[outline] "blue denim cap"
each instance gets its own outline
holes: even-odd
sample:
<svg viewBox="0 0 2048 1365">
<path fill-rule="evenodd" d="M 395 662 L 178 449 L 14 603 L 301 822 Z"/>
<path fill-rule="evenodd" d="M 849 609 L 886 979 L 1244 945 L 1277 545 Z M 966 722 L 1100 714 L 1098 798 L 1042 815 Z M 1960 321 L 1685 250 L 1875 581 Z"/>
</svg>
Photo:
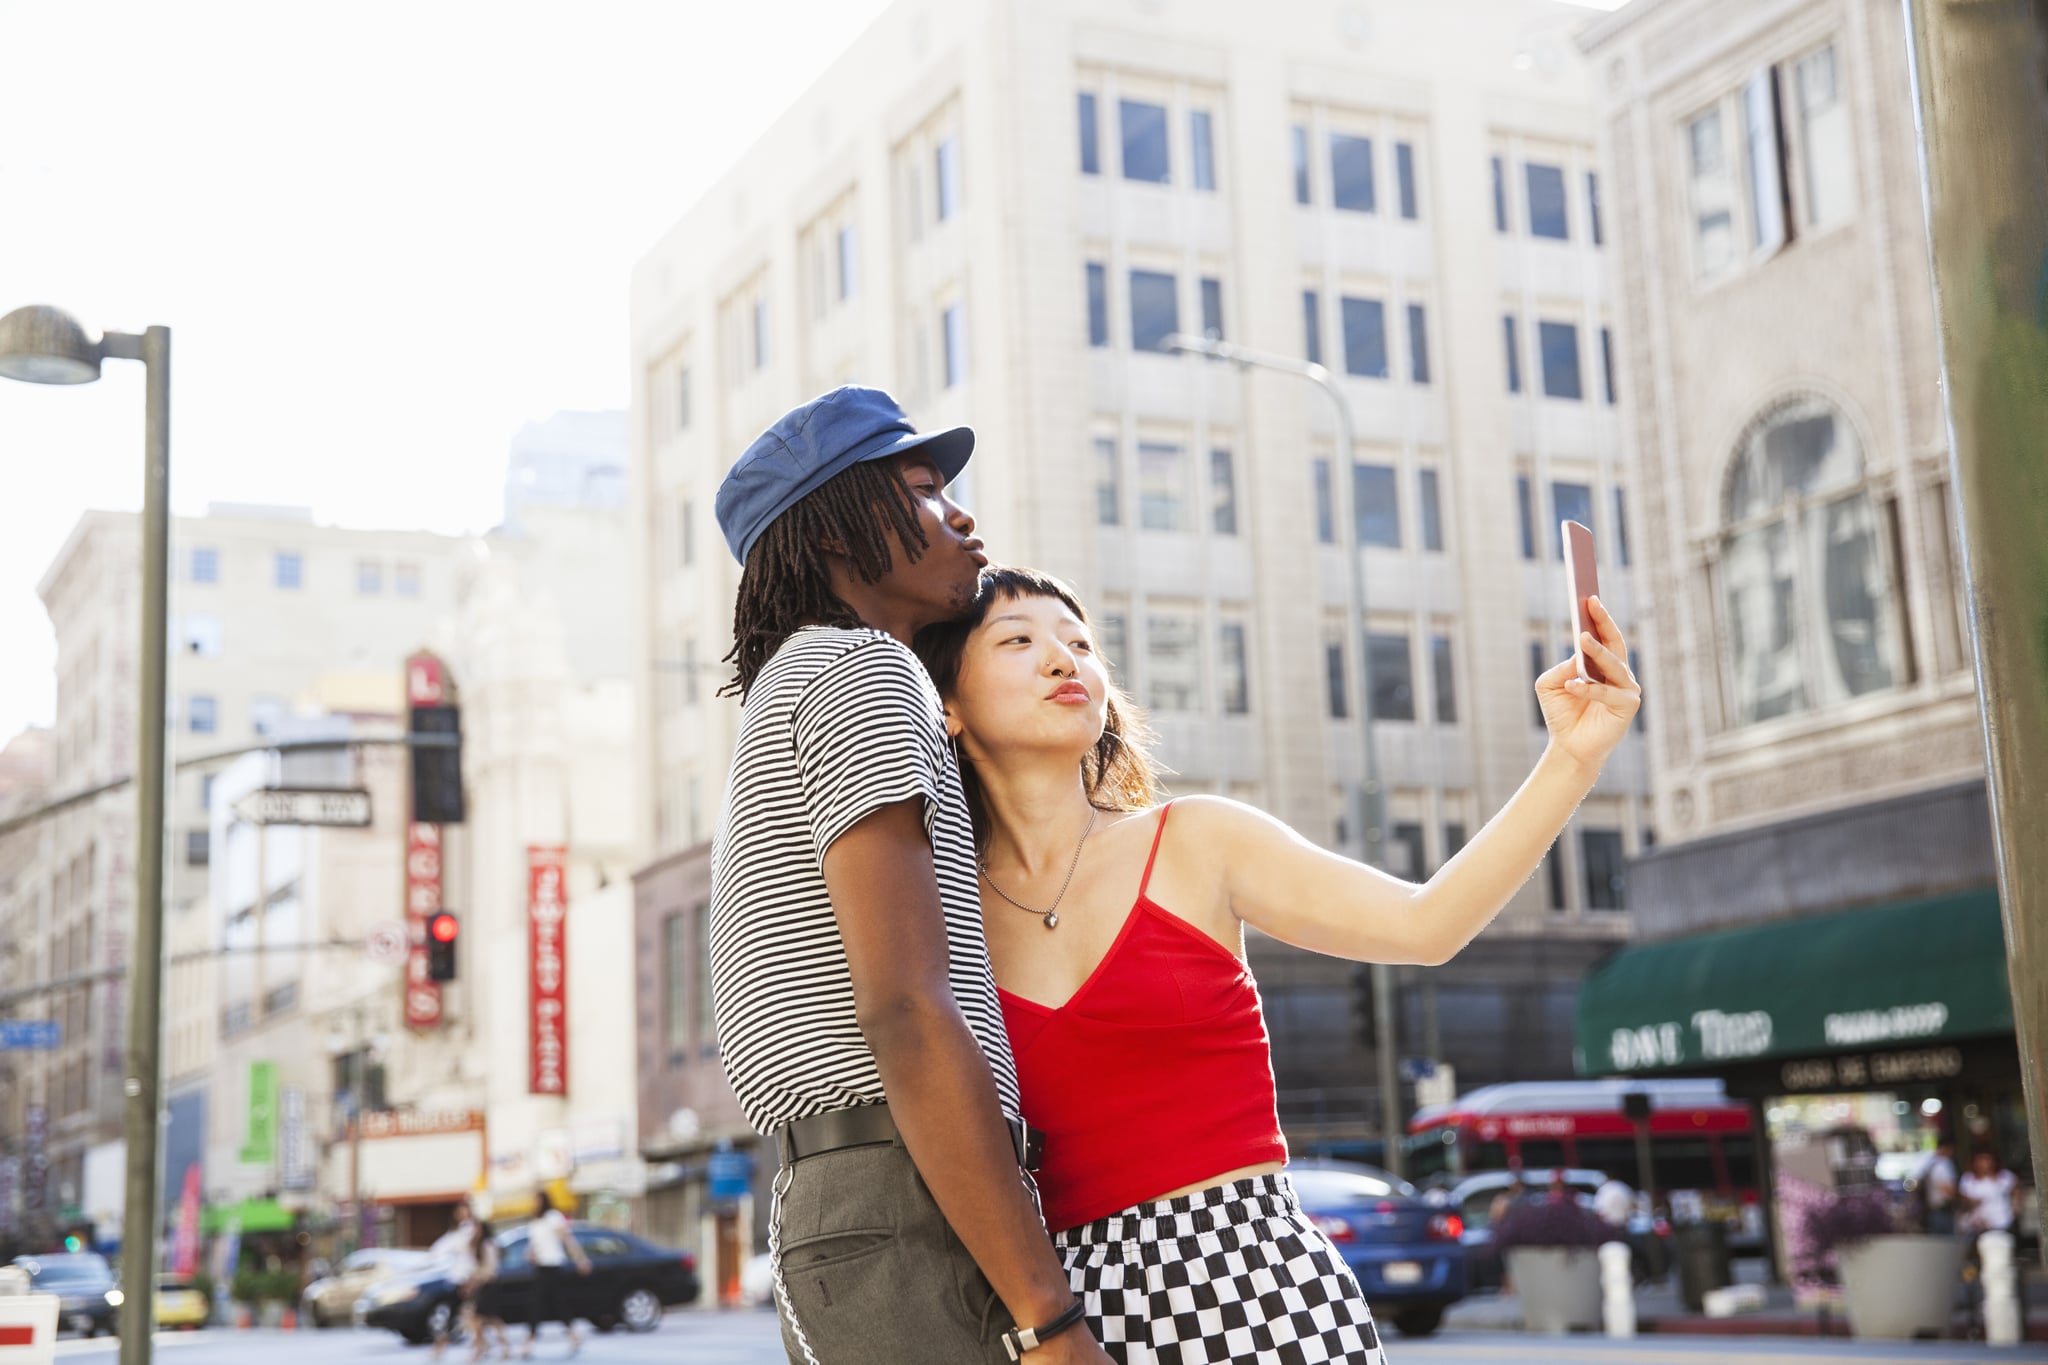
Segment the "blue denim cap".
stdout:
<svg viewBox="0 0 2048 1365">
<path fill-rule="evenodd" d="M 944 480 L 951 483 L 968 463 L 976 438 L 968 426 L 919 434 L 892 396 L 879 389 L 850 385 L 834 389 L 786 413 L 748 447 L 723 480 L 715 499 L 716 518 L 732 552 L 743 566 L 754 543 L 780 515 L 826 482 L 857 463 L 899 455 L 923 447 Z"/>
</svg>

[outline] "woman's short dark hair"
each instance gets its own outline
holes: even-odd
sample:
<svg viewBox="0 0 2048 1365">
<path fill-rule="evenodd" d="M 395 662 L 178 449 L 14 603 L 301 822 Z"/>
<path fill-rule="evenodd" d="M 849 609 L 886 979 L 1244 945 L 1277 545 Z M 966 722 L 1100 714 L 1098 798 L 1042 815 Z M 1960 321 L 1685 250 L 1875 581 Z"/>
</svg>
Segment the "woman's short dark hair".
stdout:
<svg viewBox="0 0 2048 1365">
<path fill-rule="evenodd" d="M 1139 708 L 1112 678 L 1108 691 L 1104 731 L 1080 765 L 1089 802 L 1099 810 L 1132 811 L 1147 809 L 1158 802 L 1160 769 L 1148 752 L 1153 736 Z M 972 608 L 959 619 L 927 627 L 915 636 L 914 647 L 942 696 L 949 697 L 956 691 L 966 643 L 996 602 L 1034 597 L 1056 600 L 1086 624 L 1089 616 L 1071 587 L 1054 576 L 1030 568 L 1006 566 L 984 572 Z M 972 763 L 962 754 L 962 779 L 978 842 L 988 838 L 988 821 L 984 799 Z"/>
</svg>

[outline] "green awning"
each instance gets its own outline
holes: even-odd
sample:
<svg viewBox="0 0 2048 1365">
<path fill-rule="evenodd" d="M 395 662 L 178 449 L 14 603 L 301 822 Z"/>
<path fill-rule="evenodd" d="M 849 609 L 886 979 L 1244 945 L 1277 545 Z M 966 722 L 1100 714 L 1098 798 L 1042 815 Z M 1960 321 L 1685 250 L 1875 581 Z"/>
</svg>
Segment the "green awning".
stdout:
<svg viewBox="0 0 2048 1365">
<path fill-rule="evenodd" d="M 1705 1069 L 1748 1060 L 1907 1048 L 1956 1039 L 2012 1032 L 2013 1022 L 1999 905 L 1995 890 L 1983 890 L 1936 899 L 1902 902 L 1624 948 L 1587 977 L 1579 992 L 1576 1039 L 1579 1071 L 1592 1075 Z"/>
<path fill-rule="evenodd" d="M 203 1211 L 201 1221 L 202 1232 L 209 1235 L 224 1231 L 230 1221 L 237 1222 L 242 1233 L 288 1231 L 295 1226 L 295 1213 L 272 1200 L 249 1199 L 230 1205 L 206 1207 Z"/>
</svg>

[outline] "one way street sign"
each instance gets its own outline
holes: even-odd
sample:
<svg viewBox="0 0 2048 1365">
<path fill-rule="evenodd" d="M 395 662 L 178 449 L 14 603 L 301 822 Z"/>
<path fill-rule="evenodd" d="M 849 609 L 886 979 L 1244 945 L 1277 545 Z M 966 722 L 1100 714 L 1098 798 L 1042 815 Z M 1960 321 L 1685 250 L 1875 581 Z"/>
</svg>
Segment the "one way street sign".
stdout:
<svg viewBox="0 0 2048 1365">
<path fill-rule="evenodd" d="M 234 802 L 234 812 L 241 820 L 260 825 L 367 827 L 372 823 L 370 793 L 362 789 L 261 789 L 249 793 Z"/>
</svg>

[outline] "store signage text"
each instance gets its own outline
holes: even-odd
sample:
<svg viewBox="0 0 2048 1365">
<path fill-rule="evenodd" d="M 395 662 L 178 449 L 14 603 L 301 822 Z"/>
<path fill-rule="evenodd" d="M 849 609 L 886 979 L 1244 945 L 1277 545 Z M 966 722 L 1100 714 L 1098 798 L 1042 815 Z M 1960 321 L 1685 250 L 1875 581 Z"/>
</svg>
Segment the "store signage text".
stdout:
<svg viewBox="0 0 2048 1365">
<path fill-rule="evenodd" d="M 1954 1048 L 1936 1048 L 1902 1052 L 1804 1059 L 1786 1063 L 1781 1070 L 1781 1080 L 1787 1092 L 1824 1091 L 1905 1084 L 1950 1079 L 1963 1074 L 1962 1052 Z"/>
<path fill-rule="evenodd" d="M 1830 1046 L 1852 1047 L 1903 1039 L 1937 1037 L 1946 1025 L 1950 1011 L 1944 1002 L 1929 1002 L 1880 1010 L 1869 1010 L 1827 1015 L 1824 1019 L 1824 1036 Z"/>
<path fill-rule="evenodd" d="M 567 1091 L 566 948 L 566 847 L 535 845 L 529 848 L 530 1094 L 565 1095 Z"/>
</svg>

